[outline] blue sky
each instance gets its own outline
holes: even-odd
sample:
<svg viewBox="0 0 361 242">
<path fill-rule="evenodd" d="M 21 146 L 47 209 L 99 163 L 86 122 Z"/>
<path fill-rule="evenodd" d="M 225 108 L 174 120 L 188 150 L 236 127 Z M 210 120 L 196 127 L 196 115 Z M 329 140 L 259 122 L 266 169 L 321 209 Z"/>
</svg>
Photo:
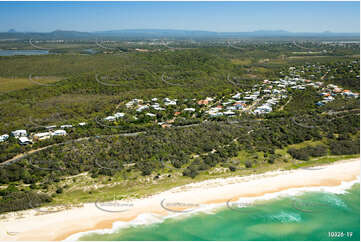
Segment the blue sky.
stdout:
<svg viewBox="0 0 361 242">
<path fill-rule="evenodd" d="M 325 31 L 340 32 L 360 32 L 360 2 L 354 2 L 0 2 L 0 31 L 7 31 L 12 28 L 21 31 L 29 31 L 46 32 L 58 29 L 65 30 L 90 31 L 125 29 L 170 29 L 205 30 L 223 32 L 252 31 L 259 30 L 285 30 L 295 32 L 321 32 Z"/>
</svg>

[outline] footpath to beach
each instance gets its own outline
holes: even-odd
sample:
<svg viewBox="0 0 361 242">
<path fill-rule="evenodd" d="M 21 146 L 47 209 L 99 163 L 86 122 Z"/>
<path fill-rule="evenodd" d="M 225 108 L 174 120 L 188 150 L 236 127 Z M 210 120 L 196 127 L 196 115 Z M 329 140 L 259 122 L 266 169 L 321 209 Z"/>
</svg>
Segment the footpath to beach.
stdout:
<svg viewBox="0 0 361 242">
<path fill-rule="evenodd" d="M 103 229 L 111 229 L 114 222 L 120 221 L 125 222 L 134 221 L 139 215 L 152 214 L 158 217 L 172 216 L 185 212 L 213 206 L 225 206 L 230 201 L 234 202 L 239 199 L 252 200 L 263 199 L 284 194 L 291 194 L 314 189 L 325 190 L 341 186 L 346 183 L 359 180 L 360 171 L 360 158 L 356 158 L 322 166 L 321 169 L 301 169 L 285 171 L 275 171 L 262 174 L 242 177 L 234 177 L 218 179 L 214 179 L 182 186 L 141 199 L 114 201 L 108 203 L 87 203 L 81 207 L 77 207 L 52 213 L 43 213 L 33 209 L 22 212 L 23 216 L 19 219 L 14 213 L 8 214 L 6 219 L 0 218 L 0 240 L 63 240 L 67 238 L 75 239 L 77 233 Z"/>
</svg>

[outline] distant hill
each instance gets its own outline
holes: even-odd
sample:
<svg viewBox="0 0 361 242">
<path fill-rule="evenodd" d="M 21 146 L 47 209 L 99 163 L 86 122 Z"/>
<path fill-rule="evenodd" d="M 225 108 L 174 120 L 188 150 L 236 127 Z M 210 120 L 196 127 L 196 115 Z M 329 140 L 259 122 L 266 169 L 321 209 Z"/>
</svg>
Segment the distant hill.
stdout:
<svg viewBox="0 0 361 242">
<path fill-rule="evenodd" d="M 208 31 L 186 30 L 158 29 L 127 29 L 125 30 L 112 30 L 108 31 L 86 32 L 59 30 L 47 33 L 33 32 L 16 32 L 15 30 L 6 32 L 0 33 L 0 39 L 9 39 L 9 38 L 22 40 L 25 39 L 45 39 L 84 40 L 100 38 L 127 39 L 145 39 L 160 38 L 201 39 L 239 38 L 342 38 L 360 39 L 360 33 L 335 33 L 327 31 L 322 33 L 292 32 L 281 30 L 263 30 L 248 32 L 216 32 Z"/>
</svg>

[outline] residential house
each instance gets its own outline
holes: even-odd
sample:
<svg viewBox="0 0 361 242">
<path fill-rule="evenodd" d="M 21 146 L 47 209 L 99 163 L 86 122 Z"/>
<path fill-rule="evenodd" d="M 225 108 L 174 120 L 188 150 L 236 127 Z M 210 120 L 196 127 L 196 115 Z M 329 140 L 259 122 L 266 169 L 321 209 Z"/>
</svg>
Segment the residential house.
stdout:
<svg viewBox="0 0 361 242">
<path fill-rule="evenodd" d="M 16 131 L 12 131 L 11 134 L 13 136 L 16 138 L 25 137 L 27 136 L 27 131 L 25 130 L 14 130 Z"/>
<path fill-rule="evenodd" d="M 342 89 L 340 88 L 334 88 L 333 91 L 335 93 L 341 93 L 342 91 Z"/>
<path fill-rule="evenodd" d="M 146 113 L 147 116 L 152 117 L 156 117 L 156 114 L 150 113 Z"/>
<path fill-rule="evenodd" d="M 223 113 L 221 112 L 208 112 L 208 114 L 212 117 L 223 116 Z"/>
<path fill-rule="evenodd" d="M 185 108 L 184 111 L 189 112 L 195 112 L 195 108 Z"/>
<path fill-rule="evenodd" d="M 25 145 L 32 144 L 32 141 L 26 137 L 19 137 L 18 141 L 20 145 Z"/>
<path fill-rule="evenodd" d="M 74 126 L 70 125 L 66 125 L 68 124 L 64 125 L 62 125 L 59 127 L 64 129 L 65 128 L 72 128 Z"/>
<path fill-rule="evenodd" d="M 54 130 L 56 131 L 52 132 L 52 136 L 63 136 L 67 135 L 67 132 L 64 130 Z"/>
<path fill-rule="evenodd" d="M 157 106 L 159 107 L 154 107 L 154 109 L 158 111 L 163 111 L 167 109 Z"/>
<path fill-rule="evenodd" d="M 103 119 L 106 121 L 113 122 L 116 120 L 116 117 L 112 116 L 109 116 Z"/>
<path fill-rule="evenodd" d="M 52 130 L 56 128 L 56 125 L 52 125 L 50 126 L 49 126 L 44 127 L 48 130 Z"/>
<path fill-rule="evenodd" d="M 51 132 L 45 132 L 41 133 L 38 133 L 33 135 L 34 140 L 42 140 L 49 139 L 51 136 Z"/>
<path fill-rule="evenodd" d="M 240 99 L 241 93 L 238 93 L 234 95 L 231 97 L 235 99 Z"/>
<path fill-rule="evenodd" d="M 224 112 L 223 113 L 223 114 L 228 116 L 235 115 L 235 112 L 231 111 L 226 111 Z"/>
<path fill-rule="evenodd" d="M 257 114 L 263 114 L 268 113 L 272 111 L 272 107 L 268 106 L 270 105 L 265 104 L 265 105 L 260 106 L 255 109 L 254 113 Z"/>
<path fill-rule="evenodd" d="M 169 128 L 173 125 L 172 124 L 164 123 L 160 125 L 162 126 L 160 127 L 165 128 Z"/>
<path fill-rule="evenodd" d="M 0 136 L 0 142 L 2 142 L 6 141 L 9 137 L 9 135 L 8 134 L 4 134 Z"/>
<path fill-rule="evenodd" d="M 121 118 L 123 118 L 125 115 L 125 113 L 122 113 L 118 112 L 113 115 L 116 119 Z"/>
<path fill-rule="evenodd" d="M 210 102 L 206 99 L 204 100 L 200 100 L 197 102 L 199 106 L 200 105 L 208 105 L 209 103 Z"/>
<path fill-rule="evenodd" d="M 142 112 L 144 110 L 149 108 L 149 107 L 145 105 L 141 105 L 137 110 L 136 108 L 136 112 Z"/>
<path fill-rule="evenodd" d="M 168 106 L 171 105 L 176 105 L 177 104 L 175 100 L 171 100 L 169 101 L 164 103 L 164 105 Z"/>
</svg>

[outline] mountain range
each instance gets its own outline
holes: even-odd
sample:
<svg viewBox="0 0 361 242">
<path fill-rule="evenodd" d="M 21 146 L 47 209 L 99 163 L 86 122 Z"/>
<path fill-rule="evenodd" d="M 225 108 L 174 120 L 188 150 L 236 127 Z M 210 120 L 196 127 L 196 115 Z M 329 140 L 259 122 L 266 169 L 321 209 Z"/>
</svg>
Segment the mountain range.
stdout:
<svg viewBox="0 0 361 242">
<path fill-rule="evenodd" d="M 217 32 L 209 31 L 187 30 L 157 29 L 138 29 L 116 30 L 105 31 L 87 32 L 57 30 L 50 32 L 18 32 L 12 29 L 7 32 L 0 32 L 0 39 L 63 39 L 67 40 L 80 39 L 82 40 L 87 39 L 101 38 L 126 39 L 144 39 L 165 38 L 196 39 L 203 39 L 208 38 L 212 39 L 231 38 L 297 38 L 301 37 L 316 38 L 354 38 L 359 39 L 361 33 L 336 33 L 327 31 L 318 33 L 308 32 L 290 32 L 282 30 L 263 30 L 248 32 Z"/>
</svg>

